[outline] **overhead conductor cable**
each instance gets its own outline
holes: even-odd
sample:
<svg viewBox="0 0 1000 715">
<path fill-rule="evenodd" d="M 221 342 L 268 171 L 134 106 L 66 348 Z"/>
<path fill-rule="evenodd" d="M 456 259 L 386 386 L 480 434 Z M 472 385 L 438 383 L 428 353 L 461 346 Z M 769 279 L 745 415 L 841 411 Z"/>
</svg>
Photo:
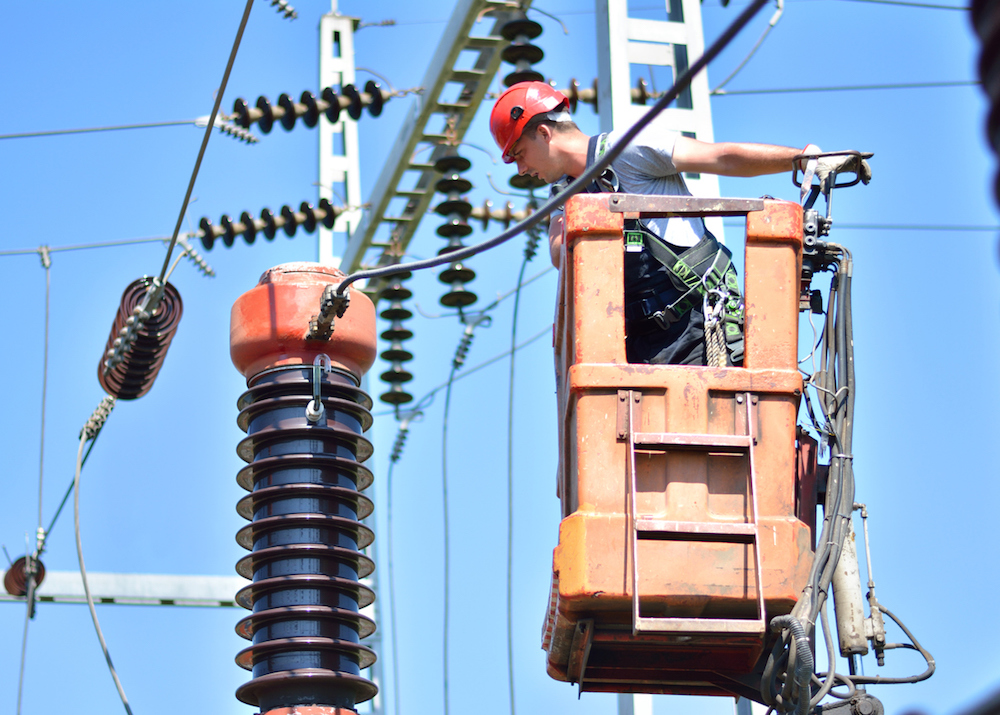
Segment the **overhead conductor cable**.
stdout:
<svg viewBox="0 0 1000 715">
<path fill-rule="evenodd" d="M 314 320 L 315 328 L 311 328 L 310 336 L 317 334 L 331 325 L 338 310 L 347 309 L 344 303 L 349 285 L 357 280 L 383 277 L 404 271 L 415 271 L 461 260 L 498 246 L 515 236 L 539 223 L 570 197 L 583 190 L 604 171 L 637 136 L 689 86 L 693 78 L 722 52 L 730 42 L 766 4 L 769 0 L 754 0 L 703 54 L 679 77 L 672 87 L 659 98 L 649 111 L 626 131 L 618 142 L 587 170 L 567 186 L 566 190 L 557 197 L 553 197 L 523 221 L 493 238 L 476 245 L 458 249 L 438 257 L 355 272 L 344 279 L 334 293 L 340 301 L 324 300 L 321 304 L 319 313 Z"/>
</svg>

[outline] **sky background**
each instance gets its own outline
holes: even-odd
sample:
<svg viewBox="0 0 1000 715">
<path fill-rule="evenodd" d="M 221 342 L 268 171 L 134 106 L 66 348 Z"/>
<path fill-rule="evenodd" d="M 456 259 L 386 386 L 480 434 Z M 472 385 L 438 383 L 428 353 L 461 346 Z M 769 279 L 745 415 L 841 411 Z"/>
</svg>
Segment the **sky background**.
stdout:
<svg viewBox="0 0 1000 715">
<path fill-rule="evenodd" d="M 858 501 L 868 504 L 877 593 L 937 658 L 938 673 L 920 685 L 873 687 L 889 713 L 955 714 L 1000 688 L 999 623 L 990 604 L 1000 584 L 992 529 L 1000 490 L 993 443 L 1000 314 L 997 231 L 960 229 L 998 225 L 991 190 L 996 161 L 985 140 L 986 99 L 977 85 L 943 88 L 732 95 L 712 99 L 715 138 L 872 151 L 873 182 L 835 194 L 832 238 L 854 253 L 854 320 L 858 392 L 854 450 Z M 116 406 L 82 474 L 81 529 L 87 568 L 93 572 L 229 575 L 244 552 L 234 541 L 240 527 L 236 403 L 246 384 L 228 360 L 230 306 L 271 265 L 316 258 L 316 238 L 301 231 L 294 237 L 203 252 L 218 277 L 208 279 L 184 260 L 171 278 L 184 300 L 184 314 L 162 371 L 148 396 Z M 5 3 L 0 31 L 0 134 L 192 119 L 209 114 L 244 6 L 241 1 L 39 2 Z M 0 483 L 0 543 L 17 559 L 38 523 L 40 470 L 43 520 L 47 526 L 72 476 L 80 429 L 103 396 L 95 373 L 123 291 L 134 279 L 160 271 L 166 247 L 152 243 L 53 253 L 43 471 L 40 462 L 46 276 L 37 254 L 0 255 L 0 375 L 5 376 Z M 69 136 L 0 140 L 0 252 L 170 235 L 203 137 L 193 125 Z M 507 714 L 506 621 L 506 486 L 508 361 L 500 360 L 453 385 L 447 448 L 451 550 L 449 702 L 453 713 Z M 845 0 L 788 0 L 781 20 L 729 91 L 974 80 L 978 47 L 966 12 Z M 556 277 L 551 271 L 522 291 L 517 339 L 543 336 L 516 354 L 514 433 L 514 655 L 517 712 L 614 713 L 614 695 L 585 694 L 547 677 L 539 641 L 560 511 L 555 494 L 555 396 L 549 331 Z M 396 625 L 387 610 L 387 466 L 398 423 L 380 402 L 375 409 L 376 532 L 385 678 L 392 674 L 389 634 L 397 628 L 400 714 L 442 709 L 442 390 L 413 425 L 392 479 Z M 243 609 L 100 606 L 97 612 L 135 715 L 197 709 L 220 713 L 251 713 L 233 694 L 248 677 L 232 660 L 247 643 L 233 633 Z M 199 219 L 317 200 L 317 135 L 300 124 L 292 133 L 278 128 L 253 147 L 213 134 L 183 230 L 195 231 Z M 84 605 L 41 604 L 29 631 L 22 713 L 33 715 L 70 702 L 79 715 L 112 712 L 121 707 Z M 284 20 L 265 2 L 256 3 L 221 107 L 229 113 L 235 99 L 318 90 L 318 21 L 330 2 L 298 0 L 298 20 Z M 395 27 L 365 27 L 356 34 L 356 65 L 386 76 L 397 89 L 417 87 L 451 13 L 450 3 L 343 0 L 339 11 L 372 23 L 393 19 Z M 437 304 L 444 289 L 433 269 L 413 277 L 412 393 L 419 398 L 445 383 L 463 326 Z M 595 18 L 589 2 L 540 0 L 535 5 L 563 21 L 531 13 L 543 26 L 541 72 L 564 87 L 573 76 L 587 87 L 596 75 Z M 511 169 L 501 163 L 487 133 L 488 106 L 481 108 L 468 135 L 472 203 L 502 203 Z M 362 192 L 366 199 L 414 97 L 391 99 L 380 118 L 360 118 Z M 522 236 L 471 262 L 480 307 L 514 288 L 525 242 Z M 0 602 L 0 710 L 15 711 L 25 606 Z M 510 298 L 493 310 L 491 327 L 478 329 L 466 364 L 472 367 L 507 351 L 513 330 Z M 721 180 L 723 196 L 797 198 L 789 176 Z M 708 70 L 712 87 L 742 61 L 773 13 L 767 7 Z M 77 569 L 70 509 L 52 530 L 43 562 L 51 572 Z M 731 713 L 730 699 L 656 698 L 657 713 Z M 746 4 L 705 0 L 706 45 L 718 35 Z M 415 257 L 436 254 L 438 216 L 428 213 L 410 249 Z M 923 671 L 917 654 L 894 651 L 880 673 L 900 677 Z M 575 118 L 587 133 L 598 132 L 597 116 L 584 105 Z M 376 396 L 386 389 L 378 362 L 366 389 Z M 660 4 L 635 0 L 633 13 L 653 17 Z M 548 267 L 544 251 L 526 269 L 530 278 Z M 386 712 L 393 712 L 393 682 L 384 683 Z M 739 227 L 726 232 L 739 255 Z"/>
</svg>

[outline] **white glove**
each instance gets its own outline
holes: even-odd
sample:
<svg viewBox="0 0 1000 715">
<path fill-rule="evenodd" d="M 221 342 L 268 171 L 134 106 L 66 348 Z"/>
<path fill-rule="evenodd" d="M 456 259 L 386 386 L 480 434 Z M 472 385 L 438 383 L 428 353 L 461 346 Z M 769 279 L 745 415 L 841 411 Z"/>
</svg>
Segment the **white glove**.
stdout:
<svg viewBox="0 0 1000 715">
<path fill-rule="evenodd" d="M 848 173 L 854 173 L 866 185 L 870 182 L 872 175 L 870 166 L 866 160 L 874 155 L 870 153 L 864 153 L 860 155 L 847 153 L 824 156 L 817 156 L 823 153 L 819 147 L 810 143 L 802 152 L 807 157 L 799 160 L 799 169 L 804 172 L 801 187 L 801 199 L 805 198 L 811 187 L 813 176 L 817 176 L 820 181 L 820 188 L 824 193 L 827 189 L 827 182 L 831 174 Z"/>
</svg>

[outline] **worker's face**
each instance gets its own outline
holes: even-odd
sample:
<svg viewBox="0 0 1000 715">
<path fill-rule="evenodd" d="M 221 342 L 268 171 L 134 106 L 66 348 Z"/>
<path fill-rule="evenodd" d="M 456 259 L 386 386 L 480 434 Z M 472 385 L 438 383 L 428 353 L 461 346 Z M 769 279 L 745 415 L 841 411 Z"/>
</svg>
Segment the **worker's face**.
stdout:
<svg viewBox="0 0 1000 715">
<path fill-rule="evenodd" d="M 524 133 L 512 147 L 510 153 L 517 166 L 519 174 L 533 176 L 547 183 L 551 183 L 561 178 L 564 172 L 560 171 L 554 160 L 551 150 L 552 131 L 546 125 L 540 125 L 534 132 Z"/>
</svg>

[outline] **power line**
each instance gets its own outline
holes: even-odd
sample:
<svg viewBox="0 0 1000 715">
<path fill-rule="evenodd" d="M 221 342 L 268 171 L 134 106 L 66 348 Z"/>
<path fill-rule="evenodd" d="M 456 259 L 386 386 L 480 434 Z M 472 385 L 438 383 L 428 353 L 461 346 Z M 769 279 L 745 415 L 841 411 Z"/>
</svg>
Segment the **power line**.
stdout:
<svg viewBox="0 0 1000 715">
<path fill-rule="evenodd" d="M 200 127 L 208 126 L 209 116 L 204 116 L 190 120 L 186 120 L 120 125 L 114 125 L 98 127 L 80 128 L 26 132 L 0 135 L 0 140 L 8 139 L 33 138 L 68 135 L 137 129 L 156 128 L 189 125 Z M 218 116 L 213 125 L 224 133 L 251 144 L 259 142 L 257 137 L 244 129 Z"/>
<path fill-rule="evenodd" d="M 712 90 L 711 95 L 716 96 L 793 93 L 844 91 L 878 90 L 891 89 L 916 89 L 970 86 L 982 84 L 977 80 L 962 80 L 956 81 L 909 83 L 901 83 L 870 85 L 853 85 L 822 87 L 786 88 L 739 90 Z M 876 1 L 874 0 L 857 0 L 861 1 Z"/>
<path fill-rule="evenodd" d="M 834 223 L 835 228 L 842 229 L 885 230 L 920 231 L 948 231 L 971 232 L 1000 232 L 1000 226 L 972 225 L 891 224 L 842 223 Z M 725 221 L 724 226 L 741 227 L 745 225 L 743 221 Z"/>
<path fill-rule="evenodd" d="M 906 0 L 851 0 L 857 2 L 863 2 L 901 6 L 913 7 L 929 9 L 941 9 L 950 10 L 969 11 L 971 7 L 967 6 L 946 5 L 936 4 L 929 4 L 905 1 Z"/>
<path fill-rule="evenodd" d="M 159 237 L 128 239 L 116 241 L 102 242 L 56 247 L 46 246 L 47 253 L 115 247 L 157 242 L 166 242 L 170 240 L 169 236 Z M 35 247 L 34 249 L 16 249 L 0 251 L 0 256 L 25 255 L 38 254 L 40 249 Z"/>
<path fill-rule="evenodd" d="M 197 120 L 176 121 L 135 124 L 85 128 L 28 132 L 0 135 L 0 140 L 9 139 L 30 138 L 100 132 L 174 126 L 194 124 Z"/>
</svg>

